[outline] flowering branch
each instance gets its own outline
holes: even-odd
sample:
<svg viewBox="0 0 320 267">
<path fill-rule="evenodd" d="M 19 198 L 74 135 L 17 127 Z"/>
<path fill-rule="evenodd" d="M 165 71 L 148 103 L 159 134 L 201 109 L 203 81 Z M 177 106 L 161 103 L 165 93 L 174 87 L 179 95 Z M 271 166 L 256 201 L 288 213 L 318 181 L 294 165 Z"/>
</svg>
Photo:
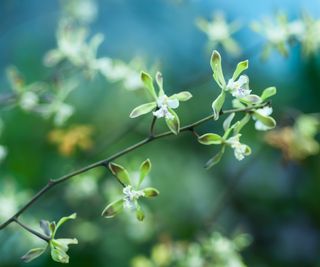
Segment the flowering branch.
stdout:
<svg viewBox="0 0 320 267">
<path fill-rule="evenodd" d="M 142 140 L 122 150 L 107 158 L 89 165 L 73 172 L 56 179 L 52 179 L 31 199 L 11 217 L 4 222 L 0 226 L 0 231 L 6 227 L 13 222 L 17 222 L 17 220 L 22 213 L 23 213 L 39 199 L 43 195 L 48 191 L 57 185 L 66 181 L 80 174 L 101 166 L 107 167 L 110 162 L 137 149 L 138 148 L 158 139 L 169 136 L 174 135 L 173 131 L 167 131 L 162 133 L 154 135 L 149 136 Z M 180 132 L 185 132 L 189 131 L 193 132 L 194 128 L 211 120 L 215 117 L 211 114 L 195 122 L 180 128 Z M 262 108 L 269 105 L 271 103 L 267 102 L 261 104 L 254 107 L 243 108 L 224 110 L 226 111 L 221 110 L 220 115 L 242 112 L 249 113 L 253 110 L 258 108 Z"/>
</svg>

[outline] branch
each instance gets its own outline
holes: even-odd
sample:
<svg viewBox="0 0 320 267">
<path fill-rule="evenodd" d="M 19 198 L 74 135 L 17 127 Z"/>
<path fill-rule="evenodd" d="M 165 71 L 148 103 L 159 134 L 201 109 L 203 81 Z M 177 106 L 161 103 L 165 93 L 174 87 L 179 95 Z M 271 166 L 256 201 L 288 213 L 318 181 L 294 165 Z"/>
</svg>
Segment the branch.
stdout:
<svg viewBox="0 0 320 267">
<path fill-rule="evenodd" d="M 110 162 L 130 152 L 135 150 L 140 147 L 146 145 L 146 144 L 158 139 L 169 136 L 174 135 L 171 131 L 167 131 L 156 135 L 152 135 L 118 152 L 107 158 L 87 166 L 56 179 L 51 180 L 29 201 L 21 208 L 15 214 L 0 225 L 0 230 L 3 229 L 14 221 L 16 222 L 20 215 L 36 202 L 39 198 L 52 188 L 59 184 L 64 182 L 75 176 L 88 171 L 95 168 L 108 166 Z M 180 132 L 184 132 L 189 131 L 194 132 L 194 128 L 211 120 L 214 118 L 214 115 L 210 115 L 195 122 L 180 128 Z M 221 115 L 239 112 L 249 112 L 254 109 L 261 108 L 270 104 L 271 103 L 267 102 L 256 106 L 237 109 L 230 109 L 225 111 L 221 111 L 220 114 Z"/>
<path fill-rule="evenodd" d="M 15 218 L 11 219 L 15 222 L 20 226 L 32 234 L 47 242 L 48 242 L 52 239 L 51 238 L 40 233 L 32 229 L 26 225 L 24 224 L 15 217 Z"/>
</svg>

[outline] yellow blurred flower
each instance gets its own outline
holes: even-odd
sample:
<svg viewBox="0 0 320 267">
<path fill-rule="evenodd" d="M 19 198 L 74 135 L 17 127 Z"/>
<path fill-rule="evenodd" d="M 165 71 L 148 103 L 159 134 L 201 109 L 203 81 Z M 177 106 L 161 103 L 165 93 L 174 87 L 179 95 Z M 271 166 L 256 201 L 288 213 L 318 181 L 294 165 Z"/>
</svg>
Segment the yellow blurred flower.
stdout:
<svg viewBox="0 0 320 267">
<path fill-rule="evenodd" d="M 93 145 L 92 136 L 93 130 L 91 126 L 85 125 L 74 125 L 66 129 L 56 129 L 51 131 L 48 136 L 50 142 L 57 145 L 60 153 L 65 156 L 70 156 L 74 153 L 77 148 L 81 150 L 89 150 Z"/>
</svg>

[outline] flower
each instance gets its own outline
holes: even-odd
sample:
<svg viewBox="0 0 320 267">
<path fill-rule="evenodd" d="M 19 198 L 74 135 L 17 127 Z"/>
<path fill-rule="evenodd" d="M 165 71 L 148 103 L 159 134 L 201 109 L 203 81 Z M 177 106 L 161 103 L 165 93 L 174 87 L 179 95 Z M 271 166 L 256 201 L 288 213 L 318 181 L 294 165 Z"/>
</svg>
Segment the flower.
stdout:
<svg viewBox="0 0 320 267">
<path fill-rule="evenodd" d="M 141 196 L 145 196 L 145 193 L 141 190 L 134 190 L 131 185 L 129 185 L 123 188 L 123 194 L 125 195 L 123 199 L 124 200 L 123 207 L 129 209 L 133 209 L 134 207 L 134 202 L 140 198 Z"/>
<path fill-rule="evenodd" d="M 152 114 L 158 118 L 166 117 L 164 118 L 172 120 L 174 119 L 174 116 L 169 112 L 168 108 L 174 109 L 178 108 L 179 104 L 179 100 L 176 98 L 168 98 L 167 95 L 163 95 L 159 97 L 156 102 L 157 102 L 157 106 L 159 109 Z"/>
<path fill-rule="evenodd" d="M 240 160 L 244 159 L 244 157 L 248 155 L 249 152 L 248 147 L 247 145 L 241 144 L 239 140 L 241 135 L 242 134 L 238 134 L 236 135 L 231 137 L 225 142 L 228 144 L 234 149 L 234 154 L 237 160 L 238 158 L 239 162 Z"/>
<path fill-rule="evenodd" d="M 255 125 L 256 130 L 265 131 L 270 129 L 274 127 L 269 127 L 261 122 L 260 120 L 257 120 L 256 116 L 253 116 L 253 119 L 256 120 Z M 262 108 L 256 110 L 256 112 L 263 116 L 267 116 L 271 115 L 273 111 L 272 107 L 266 106 Z"/>
<path fill-rule="evenodd" d="M 243 75 L 241 75 L 238 80 L 234 81 L 233 79 L 229 79 L 227 86 L 227 90 L 231 92 L 232 96 L 236 97 L 237 98 L 242 98 L 250 94 L 251 92 L 251 91 L 248 87 L 249 79 L 247 76 Z"/>
</svg>

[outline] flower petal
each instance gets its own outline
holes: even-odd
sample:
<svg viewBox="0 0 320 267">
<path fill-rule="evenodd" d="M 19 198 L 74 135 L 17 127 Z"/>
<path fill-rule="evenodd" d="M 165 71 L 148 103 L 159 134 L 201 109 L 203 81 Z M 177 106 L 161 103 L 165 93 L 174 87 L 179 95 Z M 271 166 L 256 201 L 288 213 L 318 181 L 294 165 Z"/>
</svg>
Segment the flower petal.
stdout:
<svg viewBox="0 0 320 267">
<path fill-rule="evenodd" d="M 152 102 L 144 104 L 143 104 L 139 106 L 132 110 L 132 111 L 129 116 L 131 117 L 129 118 L 135 118 L 150 112 L 154 109 L 155 109 L 157 105 L 156 102 Z"/>
</svg>

